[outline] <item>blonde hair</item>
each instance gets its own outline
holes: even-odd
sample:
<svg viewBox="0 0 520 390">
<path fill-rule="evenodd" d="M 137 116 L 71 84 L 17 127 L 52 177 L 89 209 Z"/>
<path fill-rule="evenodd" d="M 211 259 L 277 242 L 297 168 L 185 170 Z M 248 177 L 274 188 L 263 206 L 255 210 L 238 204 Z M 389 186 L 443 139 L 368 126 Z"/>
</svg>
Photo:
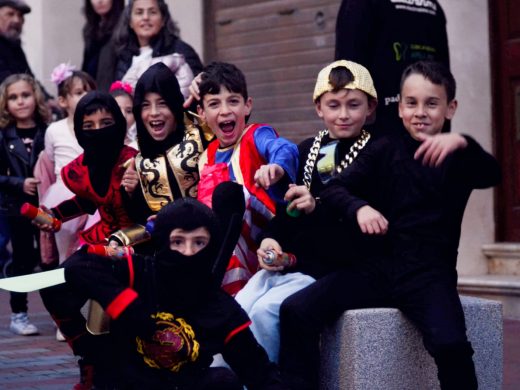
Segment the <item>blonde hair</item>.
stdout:
<svg viewBox="0 0 520 390">
<path fill-rule="evenodd" d="M 14 74 L 7 77 L 0 85 L 0 128 L 4 128 L 12 124 L 16 124 L 16 120 L 7 109 L 8 98 L 7 93 L 8 87 L 19 81 L 26 81 L 31 87 L 35 96 L 36 108 L 33 114 L 35 122 L 41 124 L 43 123 L 48 124 L 51 118 L 51 113 L 45 102 L 45 98 L 41 88 L 39 85 L 31 75 L 20 73 L 22 74 Z"/>
</svg>

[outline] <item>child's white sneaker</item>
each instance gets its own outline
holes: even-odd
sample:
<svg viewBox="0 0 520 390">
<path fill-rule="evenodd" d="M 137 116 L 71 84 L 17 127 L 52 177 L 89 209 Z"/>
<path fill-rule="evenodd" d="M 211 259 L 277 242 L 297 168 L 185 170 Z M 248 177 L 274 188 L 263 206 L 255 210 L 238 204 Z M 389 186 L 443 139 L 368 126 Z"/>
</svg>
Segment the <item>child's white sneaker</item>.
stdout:
<svg viewBox="0 0 520 390">
<path fill-rule="evenodd" d="M 34 335 L 39 333 L 37 327 L 29 322 L 28 316 L 26 312 L 21 312 L 19 313 L 15 313 L 11 314 L 11 322 L 9 327 L 10 331 L 18 335 Z"/>
</svg>

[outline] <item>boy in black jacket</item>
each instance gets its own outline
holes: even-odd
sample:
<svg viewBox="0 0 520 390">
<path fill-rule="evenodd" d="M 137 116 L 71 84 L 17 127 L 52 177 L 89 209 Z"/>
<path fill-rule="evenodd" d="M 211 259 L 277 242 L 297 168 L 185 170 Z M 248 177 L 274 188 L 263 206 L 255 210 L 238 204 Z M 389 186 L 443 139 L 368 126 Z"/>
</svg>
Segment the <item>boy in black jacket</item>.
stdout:
<svg viewBox="0 0 520 390">
<path fill-rule="evenodd" d="M 363 233 L 383 237 L 382 245 L 367 247 L 363 258 L 342 270 L 326 277 L 288 298 L 281 306 L 281 340 L 280 363 L 282 371 L 299 389 L 317 388 L 319 362 L 318 339 L 323 326 L 337 319 L 345 310 L 374 307 L 397 307 L 412 320 L 422 333 L 425 346 L 436 362 L 441 389 L 476 389 L 477 383 L 472 357 L 473 350 L 466 336 L 464 316 L 457 291 L 456 263 L 462 217 L 471 190 L 496 185 L 501 177 L 495 158 L 484 151 L 472 138 L 453 133 L 440 134 L 445 121 L 452 118 L 457 107 L 454 78 L 442 64 L 431 62 L 419 62 L 408 67 L 402 76 L 399 114 L 408 133 L 397 137 L 381 139 L 373 143 L 321 193 L 321 199 L 346 219 L 356 221 Z"/>
</svg>

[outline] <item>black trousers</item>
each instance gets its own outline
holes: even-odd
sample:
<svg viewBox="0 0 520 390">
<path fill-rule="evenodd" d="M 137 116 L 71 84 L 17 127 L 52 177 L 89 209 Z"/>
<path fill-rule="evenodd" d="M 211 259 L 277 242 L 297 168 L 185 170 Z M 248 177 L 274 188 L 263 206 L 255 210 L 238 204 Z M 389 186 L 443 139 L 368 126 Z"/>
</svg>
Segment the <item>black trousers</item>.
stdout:
<svg viewBox="0 0 520 390">
<path fill-rule="evenodd" d="M 9 276 L 17 276 L 26 275 L 32 273 L 35 267 L 41 262 L 39 244 L 39 237 L 40 233 L 38 229 L 33 225 L 29 219 L 22 217 L 14 217 L 8 217 L 8 222 L 11 235 L 12 253 L 12 274 Z M 27 312 L 28 308 L 27 293 L 10 292 L 10 299 L 11 311 L 14 313 Z"/>
<path fill-rule="evenodd" d="M 356 263 L 340 271 L 330 274 L 286 299 L 280 308 L 281 341 L 280 354 L 280 367 L 287 382 L 295 388 L 302 389 L 317 389 L 319 382 L 319 337 L 324 326 L 333 323 L 345 310 L 365 308 L 387 307 L 398 308 L 417 326 L 423 337 L 424 345 L 437 364 L 441 389 L 477 389 L 477 382 L 472 358 L 473 350 L 467 338 L 463 311 L 456 288 L 457 274 L 453 268 L 433 267 L 431 263 L 393 261 L 393 259 L 382 258 Z"/>
</svg>

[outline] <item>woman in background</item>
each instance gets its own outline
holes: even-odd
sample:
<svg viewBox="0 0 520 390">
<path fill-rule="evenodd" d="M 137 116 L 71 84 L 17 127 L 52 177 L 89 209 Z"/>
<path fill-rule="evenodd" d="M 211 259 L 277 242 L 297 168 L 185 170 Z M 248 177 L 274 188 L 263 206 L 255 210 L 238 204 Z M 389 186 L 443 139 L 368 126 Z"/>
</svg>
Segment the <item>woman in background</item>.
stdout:
<svg viewBox="0 0 520 390">
<path fill-rule="evenodd" d="M 109 53 L 104 53 L 100 60 L 103 64 L 105 77 L 111 79 L 98 82 L 98 87 L 102 90 L 107 90 L 111 83 L 116 80 L 128 81 L 133 87 L 138 79 L 147 68 L 157 62 L 163 62 L 175 73 L 185 97 L 188 95 L 187 89 L 194 75 L 198 74 L 202 69 L 202 64 L 198 55 L 192 47 L 179 38 L 179 31 L 171 16 L 165 0 L 130 0 L 122 15 L 120 22 L 115 30 L 113 39 L 114 49 Z"/>
<path fill-rule="evenodd" d="M 82 70 L 88 73 L 97 81 L 98 77 L 105 71 L 99 66 L 99 58 L 102 52 L 109 49 L 111 47 L 109 43 L 113 32 L 117 24 L 124 9 L 124 0 L 85 0 L 84 5 L 84 11 L 86 22 L 83 28 L 84 49 L 83 56 Z"/>
</svg>

